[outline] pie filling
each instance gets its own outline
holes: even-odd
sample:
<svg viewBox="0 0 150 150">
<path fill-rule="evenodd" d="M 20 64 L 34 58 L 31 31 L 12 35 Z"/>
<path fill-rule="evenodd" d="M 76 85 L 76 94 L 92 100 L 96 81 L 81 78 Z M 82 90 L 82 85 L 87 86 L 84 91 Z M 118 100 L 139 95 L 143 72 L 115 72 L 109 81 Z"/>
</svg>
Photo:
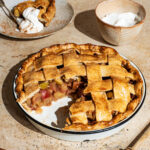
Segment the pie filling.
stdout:
<svg viewBox="0 0 150 150">
<path fill-rule="evenodd" d="M 61 79 L 54 81 L 56 80 L 51 81 L 47 82 L 49 81 L 39 83 L 40 91 L 33 96 L 33 97 L 28 99 L 26 102 L 27 106 L 31 108 L 31 110 L 35 110 L 39 111 L 39 109 L 43 106 L 50 106 L 52 102 L 53 101 L 57 101 L 57 100 L 66 96 L 69 96 L 75 99 L 81 97 L 82 94 L 82 100 L 83 98 L 83 90 L 85 86 L 88 84 L 83 82 L 85 77 L 79 77 L 74 80 L 72 79 L 68 80 L 70 81 L 65 82 L 65 81 Z"/>
<path fill-rule="evenodd" d="M 70 118 L 66 118 L 66 122 L 67 122 L 66 126 L 70 125 L 74 123 L 76 124 L 80 123 L 84 124 L 93 125 L 97 123 L 96 118 L 95 104 L 92 97 L 91 93 L 84 93 L 84 91 L 87 87 L 88 83 L 87 81 L 87 77 L 77 77 L 74 79 L 70 79 L 69 81 L 65 81 L 64 78 L 63 78 L 56 80 L 49 81 L 43 82 L 39 82 L 40 89 L 41 90 L 37 93 L 31 98 L 26 101 L 27 106 L 31 108 L 31 110 L 35 110 L 35 111 L 39 112 L 43 111 L 41 109 L 42 106 L 50 106 L 53 101 L 56 101 L 66 96 L 70 97 L 75 101 L 71 106 L 69 109 L 70 111 Z M 115 98 L 114 97 L 113 90 L 111 90 L 106 92 L 107 99 L 110 101 Z M 117 111 L 111 110 L 112 117 L 114 117 L 120 113 L 121 112 Z M 137 98 L 137 95 L 130 93 L 130 97 L 131 101 Z M 130 85 L 135 85 L 137 81 L 132 80 L 128 80 Z M 110 77 L 105 77 L 104 80 L 110 79 Z M 91 105 L 90 107 L 92 107 L 90 111 L 89 105 Z M 80 120 L 79 116 L 82 116 Z M 80 114 L 83 113 L 83 116 Z M 78 113 L 79 111 L 79 115 L 78 117 Z M 85 114 L 85 119 L 84 117 Z"/>
<path fill-rule="evenodd" d="M 131 115 L 141 100 L 143 83 L 138 71 L 131 65 L 129 61 L 121 57 L 114 49 L 105 47 L 91 45 L 89 44 L 80 45 L 72 44 L 66 44 L 62 45 L 55 45 L 49 48 L 45 48 L 38 53 L 32 56 L 24 62 L 16 80 L 16 91 L 18 95 L 17 101 L 27 110 L 35 110 L 37 113 L 42 111 L 41 106 L 50 106 L 54 100 L 55 101 L 67 96 L 72 98 L 72 104 L 68 106 L 69 112 L 69 117 L 66 118 L 66 124 L 64 128 L 66 130 L 75 130 L 77 131 L 94 130 L 105 128 L 114 125 L 124 119 Z"/>
</svg>

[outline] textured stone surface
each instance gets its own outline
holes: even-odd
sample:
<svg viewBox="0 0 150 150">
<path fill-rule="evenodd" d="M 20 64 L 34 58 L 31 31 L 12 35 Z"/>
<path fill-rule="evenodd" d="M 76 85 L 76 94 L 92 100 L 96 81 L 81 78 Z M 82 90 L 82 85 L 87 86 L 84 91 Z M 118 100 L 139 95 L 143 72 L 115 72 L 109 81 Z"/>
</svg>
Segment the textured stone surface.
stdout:
<svg viewBox="0 0 150 150">
<path fill-rule="evenodd" d="M 58 140 L 48 136 L 42 133 L 33 127 L 27 120 L 17 106 L 14 100 L 12 92 L 12 83 L 16 72 L 22 60 L 23 60 L 29 55 L 36 52 L 42 48 L 53 44 L 62 43 L 72 42 L 80 44 L 81 43 L 89 43 L 101 45 L 110 46 L 110 45 L 104 42 L 100 36 L 97 30 L 96 22 L 93 9 L 95 8 L 99 0 L 69 0 L 73 7 L 75 12 L 75 15 L 72 21 L 67 27 L 53 35 L 42 39 L 28 41 L 11 39 L 1 36 L 0 37 L 0 90 L 1 88 L 0 97 L 0 147 L 9 150 L 45 150 L 49 149 L 54 150 L 101 150 L 116 150 L 127 147 L 131 142 L 142 130 L 150 121 L 150 103 L 149 99 L 150 93 L 150 26 L 150 1 L 146 0 L 135 0 L 144 5 L 147 12 L 146 20 L 142 31 L 137 39 L 133 42 L 129 44 L 122 46 L 111 46 L 116 49 L 122 54 L 127 57 L 135 63 L 140 69 L 143 73 L 146 80 L 147 86 L 147 94 L 145 102 L 142 108 L 139 112 L 129 123 L 125 128 L 118 133 L 110 137 L 101 140 L 85 142 L 70 142 Z M 143 143 L 140 147 L 141 150 L 149 150 L 150 145 L 149 141 L 149 136 Z M 138 150 L 140 148 L 135 148 Z"/>
</svg>

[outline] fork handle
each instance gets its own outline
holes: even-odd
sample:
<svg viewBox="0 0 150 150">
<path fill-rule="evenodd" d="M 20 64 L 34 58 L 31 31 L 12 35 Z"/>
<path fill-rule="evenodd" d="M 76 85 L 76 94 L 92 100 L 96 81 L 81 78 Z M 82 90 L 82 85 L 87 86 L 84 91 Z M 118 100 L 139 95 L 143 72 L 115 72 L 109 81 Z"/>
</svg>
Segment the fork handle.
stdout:
<svg viewBox="0 0 150 150">
<path fill-rule="evenodd" d="M 129 147 L 125 149 L 128 150 L 138 150 L 140 146 L 140 144 L 141 146 L 145 139 L 147 139 L 149 136 L 150 138 L 150 125 L 143 134 L 136 142 L 132 147 Z"/>
<path fill-rule="evenodd" d="M 7 11 L 8 11 L 10 15 L 17 24 L 18 26 L 19 24 L 19 23 L 16 18 L 13 14 L 7 7 L 4 2 L 4 5 L 3 5 Z"/>
</svg>

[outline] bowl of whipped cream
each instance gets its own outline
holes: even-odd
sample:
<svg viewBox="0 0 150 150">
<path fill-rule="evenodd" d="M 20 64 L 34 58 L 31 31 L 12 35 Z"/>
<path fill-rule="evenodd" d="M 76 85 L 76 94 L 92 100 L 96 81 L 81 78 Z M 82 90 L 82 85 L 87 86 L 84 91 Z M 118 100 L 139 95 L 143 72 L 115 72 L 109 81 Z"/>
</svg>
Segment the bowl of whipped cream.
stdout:
<svg viewBox="0 0 150 150">
<path fill-rule="evenodd" d="M 95 10 L 95 12 L 98 24 L 98 28 L 100 33 L 104 40 L 111 44 L 116 45 L 120 45 L 128 43 L 134 40 L 140 32 L 144 23 L 145 18 L 146 16 L 146 12 L 143 6 L 142 5 L 131 0 L 102 0 L 97 6 Z"/>
</svg>

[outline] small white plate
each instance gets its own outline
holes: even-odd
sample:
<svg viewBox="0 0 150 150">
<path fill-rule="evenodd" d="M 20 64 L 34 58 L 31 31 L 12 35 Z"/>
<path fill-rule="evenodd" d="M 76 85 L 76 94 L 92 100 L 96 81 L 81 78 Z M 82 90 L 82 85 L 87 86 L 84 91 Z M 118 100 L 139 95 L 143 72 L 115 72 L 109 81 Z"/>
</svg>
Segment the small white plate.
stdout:
<svg viewBox="0 0 150 150">
<path fill-rule="evenodd" d="M 2 34 L 6 36 L 21 39 L 35 39 L 44 37 L 48 36 L 61 29 L 65 27 L 71 20 L 73 16 L 74 12 L 72 7 L 65 1 L 67 0 L 56 0 L 56 4 L 55 2 L 56 8 L 56 12 L 55 16 L 52 21 L 49 25 L 49 26 L 44 28 L 41 32 L 33 34 L 28 34 L 22 33 L 18 31 L 16 31 L 17 26 L 14 21 L 11 20 L 8 15 L 6 11 L 5 13 L 4 11 L 0 6 L 0 34 Z M 14 7 L 15 6 L 19 3 L 27 0 L 4 0 L 7 7 L 12 11 Z"/>
<path fill-rule="evenodd" d="M 114 125 L 107 128 L 97 130 L 87 131 L 69 131 L 63 130 L 60 128 L 64 127 L 66 115 L 68 114 L 68 108 L 72 100 L 70 99 L 72 98 L 65 97 L 56 101 L 57 102 L 53 102 L 51 106 L 44 106 L 43 108 L 43 112 L 40 114 L 35 113 L 35 111 L 30 112 L 30 113 L 25 110 L 21 105 L 22 104 L 17 103 L 20 108 L 24 113 L 28 120 L 37 128 L 46 134 L 53 137 L 64 140 L 71 141 L 83 141 L 101 139 L 107 137 L 114 134 L 118 132 L 135 116 L 142 106 L 145 99 L 146 93 L 146 85 L 144 77 L 139 69 L 134 63 L 130 61 L 130 64 L 138 70 L 140 75 L 143 82 L 143 94 L 141 100 L 139 104 L 136 108 L 132 114 L 125 119 Z M 17 95 L 15 91 L 16 84 L 14 79 L 13 88 L 15 99 L 17 99 Z M 123 58 L 128 60 L 127 58 L 121 55 Z M 17 74 L 15 77 L 16 80 L 17 76 Z"/>
</svg>

